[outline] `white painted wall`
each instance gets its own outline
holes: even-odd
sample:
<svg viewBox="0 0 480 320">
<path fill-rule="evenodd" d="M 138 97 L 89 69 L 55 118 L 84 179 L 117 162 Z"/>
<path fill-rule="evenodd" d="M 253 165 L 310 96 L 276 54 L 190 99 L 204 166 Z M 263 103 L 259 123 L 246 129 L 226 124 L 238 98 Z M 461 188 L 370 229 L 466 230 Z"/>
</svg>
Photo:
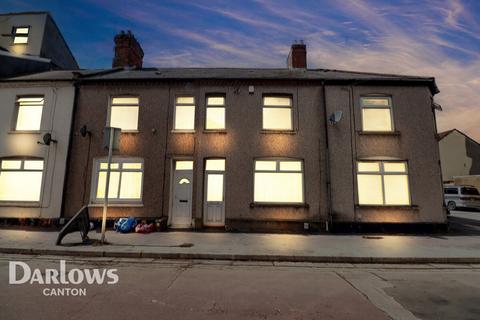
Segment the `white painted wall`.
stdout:
<svg viewBox="0 0 480 320">
<path fill-rule="evenodd" d="M 6 203 L 0 203 L 0 217 L 30 218 L 56 218 L 60 216 L 65 175 L 74 99 L 74 88 L 71 82 L 54 82 L 18 83 L 0 83 L 0 157 L 22 156 L 35 157 L 40 157 L 44 159 L 44 169 L 41 199 L 40 204 L 30 205 Z M 44 95 L 45 101 L 42 116 L 41 131 L 32 133 L 23 133 L 13 132 L 12 129 L 16 114 L 16 97 L 22 95 L 33 95 Z M 53 143 L 49 146 L 37 144 L 48 131 L 58 143 Z"/>
</svg>

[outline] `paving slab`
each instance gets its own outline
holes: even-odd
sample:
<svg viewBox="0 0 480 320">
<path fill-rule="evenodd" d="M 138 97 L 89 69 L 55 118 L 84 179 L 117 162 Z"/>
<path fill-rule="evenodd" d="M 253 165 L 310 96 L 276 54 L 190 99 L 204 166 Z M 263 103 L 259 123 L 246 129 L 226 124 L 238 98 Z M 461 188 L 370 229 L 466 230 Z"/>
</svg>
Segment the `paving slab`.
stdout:
<svg viewBox="0 0 480 320">
<path fill-rule="evenodd" d="M 480 236 L 440 236 L 383 235 L 381 239 L 366 239 L 359 235 L 302 235 L 278 234 L 176 232 L 157 232 L 146 235 L 140 234 L 120 234 L 110 231 L 105 236 L 110 245 L 77 245 L 81 238 L 77 232 L 65 236 L 65 245 L 56 246 L 55 241 L 57 236 L 56 232 L 25 231 L 17 230 L 0 230 L 0 253 L 39 255 L 55 255 L 116 258 L 185 259 L 193 260 L 198 259 L 248 261 L 262 261 L 273 262 L 278 261 L 299 262 L 404 264 L 450 263 L 461 264 L 480 264 Z M 88 235 L 93 239 L 100 239 L 100 233 L 92 232 Z"/>
</svg>

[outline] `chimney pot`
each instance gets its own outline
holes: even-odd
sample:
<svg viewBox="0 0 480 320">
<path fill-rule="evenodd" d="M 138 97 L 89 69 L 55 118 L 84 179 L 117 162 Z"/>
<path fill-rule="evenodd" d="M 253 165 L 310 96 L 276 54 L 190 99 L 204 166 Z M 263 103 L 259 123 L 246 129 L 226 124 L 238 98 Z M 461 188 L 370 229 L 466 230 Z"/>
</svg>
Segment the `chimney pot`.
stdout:
<svg viewBox="0 0 480 320">
<path fill-rule="evenodd" d="M 144 53 L 140 45 L 129 29 L 126 34 L 124 30 L 121 30 L 119 34 L 114 37 L 115 47 L 114 60 L 113 58 L 112 66 L 113 68 L 118 67 L 129 67 L 142 68 Z"/>
<path fill-rule="evenodd" d="M 295 41 L 295 43 L 291 45 L 291 49 L 288 56 L 287 61 L 288 68 L 303 68 L 303 69 L 307 68 L 306 46 L 303 42 L 303 40 L 299 40 L 301 41 Z"/>
</svg>

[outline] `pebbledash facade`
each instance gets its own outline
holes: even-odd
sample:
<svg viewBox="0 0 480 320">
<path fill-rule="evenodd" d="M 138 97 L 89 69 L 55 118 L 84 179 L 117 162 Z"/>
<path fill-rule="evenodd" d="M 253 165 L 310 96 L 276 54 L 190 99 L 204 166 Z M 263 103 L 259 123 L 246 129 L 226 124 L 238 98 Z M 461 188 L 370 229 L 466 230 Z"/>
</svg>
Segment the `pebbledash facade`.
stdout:
<svg viewBox="0 0 480 320">
<path fill-rule="evenodd" d="M 446 222 L 435 120 L 433 96 L 438 91 L 433 78 L 348 72 L 322 69 L 306 69 L 305 45 L 293 45 L 289 69 L 242 69 L 198 68 L 148 69 L 118 68 L 78 78 L 64 198 L 64 217 L 71 217 L 84 205 L 89 205 L 91 217 L 101 217 L 104 194 L 107 152 L 103 147 L 103 131 L 106 126 L 122 127 L 119 150 L 114 151 L 109 197 L 109 218 L 131 216 L 147 219 L 165 218 L 171 228 L 195 228 L 215 227 L 228 230 L 293 231 L 323 229 L 334 224 L 415 224 L 444 226 Z M 83 126 L 89 132 L 84 137 L 78 133 Z"/>
</svg>

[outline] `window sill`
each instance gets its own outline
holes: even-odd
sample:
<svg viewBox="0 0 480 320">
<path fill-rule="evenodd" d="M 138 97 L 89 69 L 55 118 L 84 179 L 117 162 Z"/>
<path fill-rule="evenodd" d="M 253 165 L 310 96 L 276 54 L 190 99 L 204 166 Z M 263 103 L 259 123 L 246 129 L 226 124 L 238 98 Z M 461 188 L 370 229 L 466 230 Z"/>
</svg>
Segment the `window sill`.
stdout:
<svg viewBox="0 0 480 320">
<path fill-rule="evenodd" d="M 418 210 L 420 206 L 416 205 L 358 205 L 358 204 L 354 206 L 357 209 L 379 209 L 398 210 Z"/>
<path fill-rule="evenodd" d="M 18 201 L 0 201 L 0 207 L 13 207 L 32 208 L 40 208 L 40 202 L 32 202 L 24 201 L 26 202 Z"/>
<path fill-rule="evenodd" d="M 183 133 L 191 134 L 195 133 L 195 130 L 178 130 L 175 129 L 171 130 L 171 133 L 176 133 L 174 134 Z"/>
<path fill-rule="evenodd" d="M 11 130 L 7 133 L 10 134 L 40 134 L 43 132 L 40 130 Z"/>
<path fill-rule="evenodd" d="M 273 203 L 257 202 L 253 202 L 251 203 L 250 204 L 250 208 L 259 207 L 283 207 L 302 208 L 309 208 L 309 204 L 305 203 Z"/>
<path fill-rule="evenodd" d="M 400 136 L 400 132 L 398 131 L 358 131 L 356 132 L 360 135 L 373 135 L 390 136 Z"/>
<path fill-rule="evenodd" d="M 138 130 L 122 130 L 121 133 L 124 134 L 136 134 L 141 132 Z"/>
<path fill-rule="evenodd" d="M 263 134 L 288 134 L 293 135 L 297 133 L 297 131 L 293 130 L 272 130 L 262 129 L 260 133 Z"/>
<path fill-rule="evenodd" d="M 207 129 L 203 130 L 203 133 L 206 134 L 225 134 L 228 132 L 225 130 L 220 129 L 216 130 L 212 130 Z"/>
<path fill-rule="evenodd" d="M 108 207 L 124 207 L 128 208 L 132 207 L 133 208 L 139 207 L 144 207 L 143 203 L 110 203 L 109 202 Z M 103 207 L 103 203 L 92 203 L 87 206 L 89 207 Z"/>
</svg>

